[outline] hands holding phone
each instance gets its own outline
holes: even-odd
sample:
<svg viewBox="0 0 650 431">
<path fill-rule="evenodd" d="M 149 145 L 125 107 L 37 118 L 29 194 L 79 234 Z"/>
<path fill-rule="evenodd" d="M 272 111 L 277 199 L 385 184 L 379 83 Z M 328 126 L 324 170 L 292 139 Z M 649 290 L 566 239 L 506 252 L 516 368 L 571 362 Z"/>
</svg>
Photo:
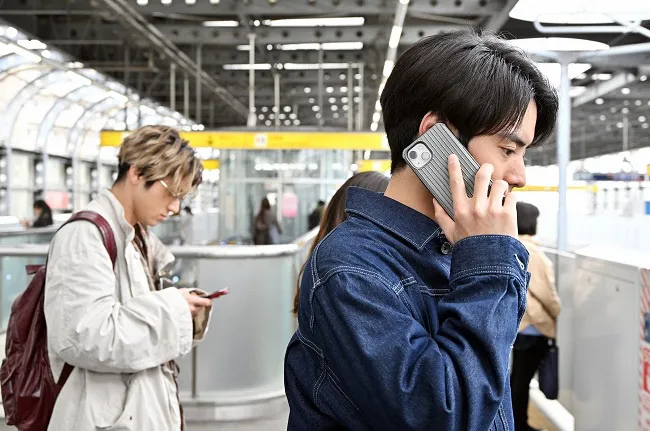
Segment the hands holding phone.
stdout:
<svg viewBox="0 0 650 431">
<path fill-rule="evenodd" d="M 191 313 L 193 317 L 197 316 L 202 310 L 202 309 L 207 308 L 212 306 L 212 302 L 211 299 L 205 298 L 187 288 L 183 288 L 179 290 L 188 304 Z"/>
<path fill-rule="evenodd" d="M 467 237 L 479 235 L 507 235 L 516 238 L 518 234 L 516 206 L 516 199 L 509 191 L 509 184 L 502 180 L 494 181 L 489 190 L 490 180 L 494 170 L 493 166 L 489 164 L 482 165 L 475 177 L 474 195 L 471 199 L 467 195 L 459 161 L 457 156 L 452 154 L 449 158 L 449 169 L 450 187 L 454 204 L 455 221 L 450 218 L 442 207 L 434 199 L 435 219 L 442 229 L 448 240 L 454 244 Z"/>
</svg>

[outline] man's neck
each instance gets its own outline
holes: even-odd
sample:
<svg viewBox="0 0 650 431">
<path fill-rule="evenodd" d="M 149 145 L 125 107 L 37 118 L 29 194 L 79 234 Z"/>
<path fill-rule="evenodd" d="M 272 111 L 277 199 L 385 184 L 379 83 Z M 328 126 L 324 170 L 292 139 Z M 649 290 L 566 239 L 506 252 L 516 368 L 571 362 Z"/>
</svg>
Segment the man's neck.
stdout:
<svg viewBox="0 0 650 431">
<path fill-rule="evenodd" d="M 434 207 L 432 201 L 433 197 L 413 171 L 409 167 L 404 169 L 393 175 L 390 181 L 387 189 L 384 195 L 405 205 L 423 214 L 434 220 Z"/>
<path fill-rule="evenodd" d="M 124 216 L 127 221 L 131 226 L 135 226 L 137 223 L 137 219 L 134 210 L 132 202 L 132 197 L 129 191 L 125 188 L 123 184 L 117 184 L 112 187 L 111 191 L 123 207 L 124 211 Z"/>
</svg>

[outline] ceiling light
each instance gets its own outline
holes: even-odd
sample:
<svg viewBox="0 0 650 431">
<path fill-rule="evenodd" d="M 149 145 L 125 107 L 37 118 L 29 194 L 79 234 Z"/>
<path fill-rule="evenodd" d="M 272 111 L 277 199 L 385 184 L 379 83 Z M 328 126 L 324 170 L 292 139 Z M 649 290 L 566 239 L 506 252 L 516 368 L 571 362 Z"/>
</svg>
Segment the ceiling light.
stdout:
<svg viewBox="0 0 650 431">
<path fill-rule="evenodd" d="M 602 105 L 604 102 L 605 101 L 601 98 L 597 98 L 596 100 L 595 98 L 595 103 L 598 105 Z"/>
<path fill-rule="evenodd" d="M 349 110 L 349 106 L 347 105 L 343 105 L 342 108 L 344 111 L 348 111 Z"/>
<path fill-rule="evenodd" d="M 284 106 L 283 110 L 285 113 L 289 113 L 291 111 L 291 107 L 289 106 Z"/>
<path fill-rule="evenodd" d="M 165 5 L 169 5 L 171 4 L 171 0 L 161 0 L 161 4 Z"/>
<path fill-rule="evenodd" d="M 30 61 L 38 63 L 43 59 L 40 56 L 35 54 L 30 51 L 23 48 L 17 45 L 12 44 L 8 44 L 8 47 L 9 51 L 21 56 Z"/>
<path fill-rule="evenodd" d="M 266 120 L 265 123 L 266 126 L 271 126 L 272 122 L 270 120 Z"/>
<path fill-rule="evenodd" d="M 606 116 L 604 115 L 602 115 L 599 117 L 601 121 L 605 121 L 606 120 Z"/>
<path fill-rule="evenodd" d="M 313 27 L 326 26 L 330 27 L 353 26 L 363 26 L 365 21 L 364 17 L 336 17 L 332 18 L 311 18 L 289 19 L 281 19 L 264 21 L 266 24 L 272 27 Z"/>
<path fill-rule="evenodd" d="M 285 120 L 284 123 L 286 126 L 290 126 L 291 124 L 291 120 Z"/>
<path fill-rule="evenodd" d="M 394 62 L 390 60 L 386 60 L 384 64 L 383 72 L 383 76 L 387 78 L 389 77 L 392 70 L 394 66 Z"/>
<path fill-rule="evenodd" d="M 630 94 L 631 90 L 629 88 L 625 87 L 621 89 L 621 93 L 625 95 Z"/>
<path fill-rule="evenodd" d="M 646 117 L 644 116 L 639 116 L 638 119 L 639 122 L 646 122 Z"/>
<path fill-rule="evenodd" d="M 269 70 L 272 68 L 271 64 L 267 63 L 252 64 L 254 65 L 246 64 L 227 64 L 223 66 L 223 70 L 252 70 L 250 69 L 257 70 Z"/>
<path fill-rule="evenodd" d="M 584 86 L 571 86 L 569 90 L 569 96 L 573 98 L 574 97 L 576 97 L 582 94 L 586 91 L 586 87 Z"/>
<path fill-rule="evenodd" d="M 377 130 L 378 126 L 379 125 L 375 122 L 373 122 L 370 127 L 371 131 L 375 132 Z"/>
<path fill-rule="evenodd" d="M 597 80 L 608 80 L 612 78 L 612 74 L 608 73 L 599 73 L 592 75 L 592 79 Z"/>
<path fill-rule="evenodd" d="M 641 126 L 642 128 L 647 129 L 649 126 L 650 128 L 650 125 L 647 123 L 643 123 Z"/>
<path fill-rule="evenodd" d="M 629 108 L 623 108 L 621 111 L 621 113 L 626 114 L 630 113 L 629 112 Z"/>
<path fill-rule="evenodd" d="M 343 86 L 341 87 L 340 88 L 340 92 L 345 93 L 348 91 L 348 87 L 344 86 Z"/>
<path fill-rule="evenodd" d="M 336 103 L 336 98 L 332 97 L 331 97 L 328 99 L 329 103 L 333 104 Z"/>
<path fill-rule="evenodd" d="M 329 43 L 307 43 L 285 44 L 279 44 L 277 48 L 284 51 L 311 50 L 320 50 L 329 51 L 334 50 L 338 51 L 343 50 L 362 50 L 364 46 L 362 42 L 331 42 Z M 241 50 L 248 50 L 248 45 L 242 45 Z M 267 45 L 271 47 L 269 50 L 273 49 L 273 45 Z"/>
<path fill-rule="evenodd" d="M 316 113 L 315 116 L 316 119 L 321 119 L 322 117 L 323 116 L 319 113 Z"/>
<path fill-rule="evenodd" d="M 315 99 L 313 98 L 309 98 L 309 103 L 311 104 L 315 103 Z"/>
<path fill-rule="evenodd" d="M 647 80 L 647 75 L 641 75 L 639 78 L 639 80 L 643 82 Z"/>
<path fill-rule="evenodd" d="M 616 125 L 617 128 L 623 128 L 624 126 L 625 125 L 621 122 L 617 122 Z"/>
<path fill-rule="evenodd" d="M 341 100 L 342 103 L 347 104 L 349 100 L 348 97 L 342 97 Z"/>
<path fill-rule="evenodd" d="M 519 0 L 508 16 L 512 18 L 527 21 L 538 21 L 546 23 L 561 24 L 586 24 L 613 23 L 611 16 L 615 16 L 619 19 L 632 21 L 639 20 L 647 20 L 650 16 L 650 4 L 642 0 L 618 0 L 614 2 L 610 1 L 578 0 L 569 1 L 563 0 L 547 0 L 543 2 L 536 0 Z"/>
<path fill-rule="evenodd" d="M 514 39 L 508 42 L 516 46 L 526 51 L 591 51 L 608 49 L 609 45 L 597 41 L 575 38 L 570 38 L 550 37 L 548 38 L 536 38 Z"/>
<path fill-rule="evenodd" d="M 297 115 L 294 113 L 290 113 L 289 116 L 289 118 L 293 120 L 297 119 Z"/>
<path fill-rule="evenodd" d="M 264 113 L 268 112 L 268 107 L 263 107 L 262 106 L 261 111 Z"/>
<path fill-rule="evenodd" d="M 283 67 L 287 70 L 307 70 L 330 69 L 348 69 L 348 63 L 321 63 L 323 64 L 315 63 L 285 63 Z"/>
<path fill-rule="evenodd" d="M 127 96 L 124 95 L 116 92 L 112 90 L 108 92 L 108 95 L 112 97 L 122 103 L 124 103 L 128 101 L 128 100 Z"/>
<path fill-rule="evenodd" d="M 336 111 L 338 111 L 338 106 L 336 105 L 332 105 L 331 108 L 331 110 L 335 112 Z"/>
<path fill-rule="evenodd" d="M 48 50 L 44 50 L 41 52 L 41 56 L 44 58 L 48 58 L 47 59 L 51 58 L 51 52 Z"/>
<path fill-rule="evenodd" d="M 373 122 L 378 123 L 381 117 L 381 114 L 379 112 L 375 112 L 373 115 L 372 120 L 373 118 Z"/>
<path fill-rule="evenodd" d="M 196 4 L 196 0 L 185 0 L 185 3 L 189 5 L 193 5 Z"/>
<path fill-rule="evenodd" d="M 333 87 L 327 87 L 326 90 L 327 93 L 333 93 L 334 90 Z"/>
<path fill-rule="evenodd" d="M 339 77 L 341 80 L 345 80 L 346 79 L 346 75 L 343 73 L 342 72 L 339 76 Z"/>
<path fill-rule="evenodd" d="M 264 120 L 265 116 L 263 114 L 259 114 L 258 117 L 258 118 L 260 121 Z"/>
<path fill-rule="evenodd" d="M 357 96 L 355 96 L 353 100 L 355 104 L 356 103 L 360 103 L 360 98 Z"/>
<path fill-rule="evenodd" d="M 299 126 L 300 124 L 300 120 L 296 119 L 293 122 L 293 123 L 295 126 Z"/>
<path fill-rule="evenodd" d="M 12 39 L 16 37 L 18 35 L 18 31 L 13 27 L 9 27 L 8 29 L 7 27 L 5 34 L 8 38 Z"/>
<path fill-rule="evenodd" d="M 31 50 L 42 50 L 48 48 L 45 44 L 40 41 L 35 39 L 29 40 L 24 39 L 22 40 L 17 41 L 17 44 L 26 49 Z"/>
<path fill-rule="evenodd" d="M 394 25 L 391 32 L 389 40 L 389 47 L 392 48 L 397 48 L 398 45 L 401 37 L 402 32 L 402 28 L 403 27 Z"/>
<path fill-rule="evenodd" d="M 339 113 L 335 112 L 334 114 L 333 112 L 333 118 L 338 119 L 340 117 Z"/>
<path fill-rule="evenodd" d="M 212 4 L 219 4 L 220 2 L 220 0 L 209 0 L 209 3 Z"/>
<path fill-rule="evenodd" d="M 271 113 L 270 115 L 269 113 L 269 118 L 270 120 L 274 120 L 275 118 L 275 114 Z"/>
<path fill-rule="evenodd" d="M 239 26 L 239 22 L 234 20 L 220 20 L 216 21 L 204 21 L 203 24 L 204 27 L 237 27 Z"/>
<path fill-rule="evenodd" d="M 561 77 L 561 67 L 559 63 L 536 63 L 536 65 L 541 72 L 548 78 L 550 82 L 555 88 L 559 88 Z M 569 63 L 568 70 L 569 79 L 574 79 L 578 75 L 590 69 L 592 65 L 584 63 Z"/>
<path fill-rule="evenodd" d="M 305 87 L 304 90 L 305 93 L 307 94 L 311 93 L 311 88 L 309 87 Z"/>
<path fill-rule="evenodd" d="M 279 116 L 279 117 L 281 120 L 285 120 L 286 118 L 286 114 L 282 113 Z"/>
<path fill-rule="evenodd" d="M 377 100 L 375 105 L 375 109 L 376 111 L 380 111 L 381 109 L 381 104 L 379 100 Z"/>
<path fill-rule="evenodd" d="M 141 6 L 144 6 L 148 4 L 148 0 L 137 0 L 137 4 Z"/>
<path fill-rule="evenodd" d="M 636 106 L 640 106 L 642 105 L 642 101 L 640 100 L 636 100 L 635 103 Z"/>
<path fill-rule="evenodd" d="M 80 69 L 84 67 L 83 63 L 77 62 L 68 62 L 67 64 L 66 62 L 66 67 L 70 69 Z"/>
<path fill-rule="evenodd" d="M 318 112 L 320 108 L 318 107 L 320 106 L 315 105 L 313 106 L 312 107 L 312 111 L 314 112 Z"/>
</svg>

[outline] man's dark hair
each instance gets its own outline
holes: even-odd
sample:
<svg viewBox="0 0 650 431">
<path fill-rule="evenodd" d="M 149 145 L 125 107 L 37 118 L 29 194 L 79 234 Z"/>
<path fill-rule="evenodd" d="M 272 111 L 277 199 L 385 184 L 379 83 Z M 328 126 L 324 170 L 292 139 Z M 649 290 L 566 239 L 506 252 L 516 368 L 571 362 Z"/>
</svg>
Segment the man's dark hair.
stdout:
<svg viewBox="0 0 650 431">
<path fill-rule="evenodd" d="M 471 31 L 460 31 L 423 38 L 403 53 L 397 61 L 380 97 L 386 133 L 391 151 L 393 173 L 406 166 L 402 156 L 403 150 L 417 137 L 421 121 L 426 114 L 433 113 L 442 121 L 449 123 L 458 129 L 461 141 L 466 147 L 471 137 L 509 132 L 519 126 L 531 100 L 537 104 L 537 120 L 533 145 L 544 141 L 553 133 L 558 107 L 558 96 L 546 78 L 522 51 L 500 38 L 492 35 L 480 35 Z"/>
<path fill-rule="evenodd" d="M 540 214 L 539 208 L 531 204 L 523 202 L 517 202 L 516 207 L 517 211 L 518 233 L 520 235 L 529 235 L 534 236 L 537 232 L 537 220 Z"/>
</svg>

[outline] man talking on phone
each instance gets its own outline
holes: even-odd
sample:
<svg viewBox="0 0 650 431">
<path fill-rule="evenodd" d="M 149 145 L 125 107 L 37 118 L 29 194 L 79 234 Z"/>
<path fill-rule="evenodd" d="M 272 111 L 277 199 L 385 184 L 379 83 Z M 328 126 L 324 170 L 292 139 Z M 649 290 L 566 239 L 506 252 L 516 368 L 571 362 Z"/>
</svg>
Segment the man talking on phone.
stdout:
<svg viewBox="0 0 650 431">
<path fill-rule="evenodd" d="M 289 430 L 351 429 L 356 430 L 510 430 L 514 428 L 509 385 L 509 356 L 526 304 L 528 252 L 517 239 L 516 205 L 510 190 L 525 185 L 525 150 L 546 140 L 553 132 L 558 106 L 557 94 L 526 54 L 498 38 L 463 31 L 423 38 L 399 57 L 380 97 L 392 161 L 392 178 L 384 195 L 351 187 L 347 197 L 347 219 L 314 249 L 301 282 L 298 328 L 287 349 L 285 361 L 285 386 L 290 407 Z M 437 122 L 444 122 L 481 166 L 475 178 L 475 194 L 468 198 L 457 156 L 449 156 L 448 167 L 455 219 L 451 219 L 404 161 L 402 151 Z"/>
</svg>

